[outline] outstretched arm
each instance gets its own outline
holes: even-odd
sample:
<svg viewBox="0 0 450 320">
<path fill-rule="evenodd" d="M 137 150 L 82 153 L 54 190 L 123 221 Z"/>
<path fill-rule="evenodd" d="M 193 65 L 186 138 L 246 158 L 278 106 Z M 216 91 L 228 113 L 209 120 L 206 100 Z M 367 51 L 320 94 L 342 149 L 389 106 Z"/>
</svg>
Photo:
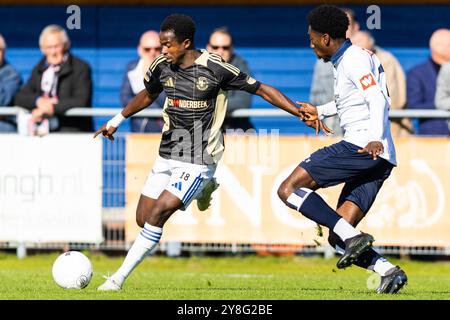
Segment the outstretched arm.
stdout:
<svg viewBox="0 0 450 320">
<path fill-rule="evenodd" d="M 309 126 L 316 129 L 316 134 L 318 134 L 321 129 L 324 130 L 325 134 L 332 132 L 321 120 L 315 120 L 305 119 L 305 117 L 291 100 L 278 90 L 270 85 L 264 84 L 254 79 L 233 66 L 222 61 L 219 63 L 215 62 L 211 63 L 211 67 L 216 68 L 217 75 L 220 81 L 222 90 L 241 90 L 258 95 L 273 105 L 299 118 Z"/>
<path fill-rule="evenodd" d="M 145 89 L 144 89 L 136 95 L 125 107 L 122 111 L 121 114 L 126 118 L 128 118 L 149 106 L 154 101 L 158 98 L 159 94 L 160 93 L 151 94 Z"/>
<path fill-rule="evenodd" d="M 271 86 L 261 83 L 261 84 L 255 94 L 261 96 L 265 100 L 277 107 L 288 112 L 297 117 L 301 116 L 299 109 L 291 100 L 278 90 Z"/>
<path fill-rule="evenodd" d="M 101 133 L 107 138 L 112 141 L 114 140 L 113 134 L 114 134 L 121 123 L 126 119 L 130 117 L 140 111 L 144 109 L 159 97 L 159 93 L 154 94 L 150 94 L 145 88 L 135 96 L 125 107 L 122 111 L 110 120 L 105 124 L 94 134 L 94 138 Z"/>
<path fill-rule="evenodd" d="M 312 119 L 307 118 L 300 108 L 297 107 L 291 100 L 278 90 L 271 86 L 265 84 L 261 84 L 255 94 L 260 96 L 267 101 L 273 105 L 300 118 L 307 125 L 315 129 L 317 135 L 322 129 L 326 135 L 334 132 L 330 129 L 320 120 L 318 118 Z"/>
</svg>

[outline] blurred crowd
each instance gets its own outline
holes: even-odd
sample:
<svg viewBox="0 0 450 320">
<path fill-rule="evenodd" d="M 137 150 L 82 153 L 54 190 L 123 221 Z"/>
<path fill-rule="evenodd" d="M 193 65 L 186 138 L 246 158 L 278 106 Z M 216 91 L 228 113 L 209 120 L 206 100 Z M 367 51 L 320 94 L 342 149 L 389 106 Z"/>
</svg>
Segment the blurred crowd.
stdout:
<svg viewBox="0 0 450 320">
<path fill-rule="evenodd" d="M 24 83 L 20 74 L 7 60 L 7 43 L 0 33 L 0 106 L 19 106 L 30 111 L 20 124 L 15 116 L 0 116 L 0 133 L 16 132 L 21 125 L 30 134 L 44 135 L 50 132 L 94 132 L 92 117 L 68 117 L 63 114 L 71 108 L 92 108 L 92 72 L 89 64 L 70 52 L 71 43 L 66 31 L 58 25 L 49 25 L 43 29 L 39 37 L 39 46 L 43 56 L 34 67 L 28 80 Z M 345 9 L 350 21 L 347 37 L 355 44 L 376 54 L 381 62 L 386 75 L 392 109 L 433 109 L 450 110 L 450 29 L 439 29 L 433 32 L 429 40 L 430 54 L 428 59 L 411 68 L 406 75 L 400 63 L 393 54 L 378 46 L 370 32 L 361 30 L 354 12 L 349 9 Z M 162 52 L 158 31 L 150 30 L 143 33 L 138 42 L 136 59 L 128 63 L 122 81 L 120 92 L 120 101 L 123 107 L 140 91 L 144 89 L 143 77 L 152 62 Z M 440 118 L 422 118 L 412 121 L 408 118 L 392 119 L 391 129 L 393 136 L 407 136 L 411 134 L 449 136 L 450 121 Z M 318 60 L 314 68 L 309 101 L 316 106 L 334 100 L 332 63 Z M 207 46 L 208 51 L 218 54 L 227 62 L 234 65 L 247 74 L 252 74 L 244 58 L 235 53 L 232 36 L 225 26 L 211 32 Z M 162 119 L 152 118 L 132 117 L 131 122 L 131 132 L 161 132 L 163 126 Z M 228 97 L 228 113 L 238 109 L 251 108 L 251 95 L 245 92 L 231 91 Z M 249 118 L 235 118 L 227 117 L 223 129 L 233 129 L 240 128 L 246 130 L 253 127 Z M 326 124 L 338 134 L 342 134 L 336 118 L 328 118 Z M 165 97 L 163 92 L 150 108 L 163 108 Z"/>
</svg>

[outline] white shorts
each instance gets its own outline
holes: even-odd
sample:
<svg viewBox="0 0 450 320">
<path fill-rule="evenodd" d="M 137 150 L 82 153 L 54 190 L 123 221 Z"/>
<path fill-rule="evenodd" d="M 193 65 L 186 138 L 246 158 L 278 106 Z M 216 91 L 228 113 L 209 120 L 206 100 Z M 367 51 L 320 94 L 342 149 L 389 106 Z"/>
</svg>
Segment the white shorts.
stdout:
<svg viewBox="0 0 450 320">
<path fill-rule="evenodd" d="M 209 180 L 213 178 L 216 169 L 216 165 L 200 165 L 162 158 L 158 156 L 148 177 L 143 187 L 142 194 L 153 199 L 157 199 L 165 189 L 181 200 L 185 209 L 194 199 L 201 196 L 203 188 Z"/>
</svg>

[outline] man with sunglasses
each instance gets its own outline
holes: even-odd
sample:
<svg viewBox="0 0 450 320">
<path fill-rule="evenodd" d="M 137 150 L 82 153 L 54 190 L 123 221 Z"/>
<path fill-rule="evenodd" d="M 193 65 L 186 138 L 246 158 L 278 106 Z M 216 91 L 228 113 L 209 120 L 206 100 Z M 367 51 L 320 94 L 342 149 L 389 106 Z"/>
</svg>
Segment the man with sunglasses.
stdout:
<svg viewBox="0 0 450 320">
<path fill-rule="evenodd" d="M 207 51 L 220 55 L 225 62 L 235 66 L 240 70 L 249 75 L 251 75 L 247 62 L 241 57 L 234 53 L 233 43 L 231 35 L 226 27 L 220 27 L 222 28 L 215 29 L 211 35 L 207 47 Z M 245 109 L 250 108 L 252 95 L 244 91 L 230 91 L 228 94 L 228 99 L 227 116 L 225 119 L 223 129 L 241 129 L 245 130 L 253 128 L 253 126 L 248 118 L 232 118 L 228 115 L 235 110 L 240 109 Z"/>
<path fill-rule="evenodd" d="M 122 106 L 125 107 L 131 99 L 144 89 L 143 79 L 146 72 L 157 56 L 158 57 L 161 53 L 161 46 L 158 31 L 150 30 L 145 32 L 141 35 L 137 51 L 139 58 L 130 62 L 127 67 L 125 75 L 124 75 L 120 92 L 120 98 Z M 131 120 L 131 132 L 161 132 L 163 125 L 163 120 L 159 118 L 153 118 L 133 117 Z M 166 97 L 164 91 L 152 105 L 153 108 L 158 108 L 162 109 Z"/>
</svg>

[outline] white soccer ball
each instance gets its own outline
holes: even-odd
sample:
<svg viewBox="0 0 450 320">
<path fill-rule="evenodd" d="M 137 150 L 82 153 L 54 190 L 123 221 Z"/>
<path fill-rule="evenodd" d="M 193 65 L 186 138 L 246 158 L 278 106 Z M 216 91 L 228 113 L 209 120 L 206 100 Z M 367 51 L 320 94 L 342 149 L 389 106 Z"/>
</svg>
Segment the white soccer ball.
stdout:
<svg viewBox="0 0 450 320">
<path fill-rule="evenodd" d="M 83 253 L 76 251 L 69 251 L 60 255 L 53 264 L 52 273 L 54 281 L 61 287 L 67 289 L 83 289 L 90 283 L 93 273 L 92 265 L 88 257 L 86 257 Z"/>
</svg>

